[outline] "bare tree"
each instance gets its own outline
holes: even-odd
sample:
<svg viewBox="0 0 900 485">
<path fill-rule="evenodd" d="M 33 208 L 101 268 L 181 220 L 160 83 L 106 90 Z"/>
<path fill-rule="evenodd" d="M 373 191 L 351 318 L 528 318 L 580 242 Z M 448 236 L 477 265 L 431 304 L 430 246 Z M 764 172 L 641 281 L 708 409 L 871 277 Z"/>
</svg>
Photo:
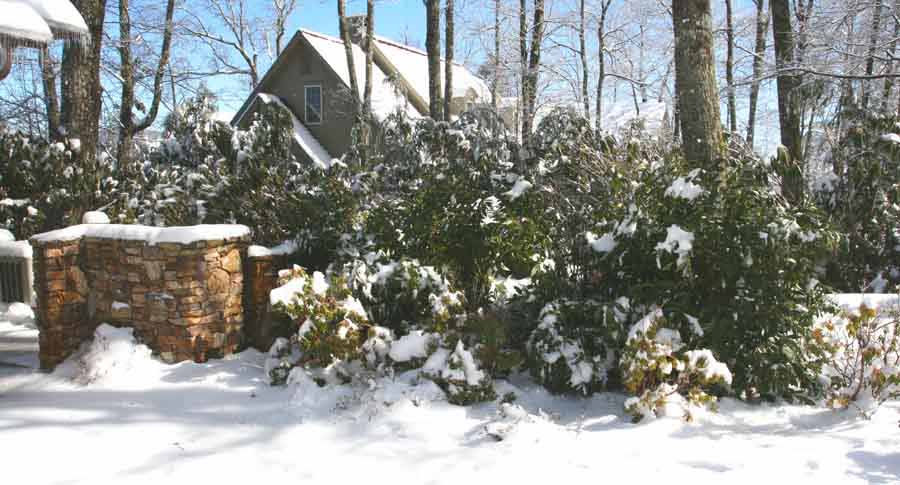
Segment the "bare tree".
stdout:
<svg viewBox="0 0 900 485">
<path fill-rule="evenodd" d="M 367 117 L 371 115 L 372 111 L 373 68 L 374 52 L 373 46 L 374 36 L 375 11 L 374 0 L 367 0 L 366 32 L 365 37 L 365 57 L 366 55 L 365 74 L 364 101 L 363 106 Z"/>
<path fill-rule="evenodd" d="M 536 111 L 539 74 L 541 63 L 541 48 L 544 40 L 545 26 L 544 18 L 545 8 L 544 0 L 534 0 L 534 11 L 531 32 L 530 46 L 526 48 L 527 54 L 527 62 L 523 84 L 523 104 L 522 133 L 523 141 L 526 145 L 530 140 Z M 526 41 L 523 36 L 520 41 L 523 45 Z M 526 0 L 521 0 L 523 6 Z M 520 17 L 526 14 L 521 12 Z"/>
<path fill-rule="evenodd" d="M 586 37 L 586 21 L 585 0 L 580 0 L 579 7 L 579 27 L 578 31 L 579 39 L 579 50 L 581 65 L 582 76 L 581 89 L 581 95 L 585 118 L 590 119 L 589 78 L 589 67 L 587 58 Z"/>
<path fill-rule="evenodd" d="M 247 79 L 250 89 L 255 89 L 265 68 L 260 57 L 273 59 L 281 53 L 287 22 L 297 5 L 296 0 L 266 0 L 269 10 L 254 16 L 252 5 L 260 5 L 260 0 L 194 0 L 190 7 L 184 9 L 187 21 L 180 25 L 185 34 L 195 39 L 206 48 L 211 66 L 211 70 L 197 74 L 202 76 L 219 75 L 241 76 Z M 266 49 L 274 44 L 274 49 Z"/>
<path fill-rule="evenodd" d="M 429 112 L 432 119 L 437 120 L 443 120 L 441 94 L 440 37 L 440 0 L 424 0 L 426 7 L 427 24 L 426 37 L 426 47 L 428 59 L 429 83 Z"/>
<path fill-rule="evenodd" d="M 500 73 L 501 41 L 501 0 L 494 0 L 494 53 L 493 80 L 491 88 L 492 104 L 495 111 L 499 110 L 499 95 Z"/>
<path fill-rule="evenodd" d="M 597 32 L 598 42 L 598 58 L 599 72 L 597 84 L 596 109 L 596 128 L 598 132 L 602 130 L 602 114 L 604 90 L 604 84 L 606 77 L 606 38 L 607 34 L 606 29 L 607 17 L 613 0 L 602 0 Z"/>
<path fill-rule="evenodd" d="M 134 136 L 150 127 L 155 122 L 159 112 L 164 78 L 169 61 L 174 25 L 175 0 L 168 0 L 166 4 L 165 20 L 160 57 L 153 76 L 152 98 L 149 110 L 142 120 L 136 122 L 133 110 L 136 104 L 135 83 L 135 74 L 136 68 L 133 61 L 133 44 L 135 40 L 132 34 L 132 27 L 130 7 L 130 0 L 119 0 L 119 40 L 121 92 L 121 97 L 119 121 L 118 161 L 123 167 L 133 159 Z"/>
<path fill-rule="evenodd" d="M 349 22 L 346 13 L 346 0 L 337 0 L 337 9 L 339 24 L 339 34 L 344 46 L 350 84 L 351 98 L 355 104 L 359 105 L 359 85 L 355 66 L 355 62 L 352 47 L 352 42 Z"/>
<path fill-rule="evenodd" d="M 44 100 L 46 109 L 48 137 L 52 140 L 57 139 L 60 135 L 60 106 L 59 97 L 57 91 L 57 72 L 54 60 L 48 46 L 42 46 L 40 53 L 41 72 Z"/>
<path fill-rule="evenodd" d="M 894 64 L 897 58 L 896 53 L 897 55 L 898 40 L 900 40 L 900 0 L 895 0 L 892 17 L 894 21 L 893 35 L 888 50 L 889 59 L 886 68 L 887 73 L 894 73 Z M 881 111 L 886 114 L 888 111 L 888 104 L 892 94 L 894 81 L 892 77 L 885 78 L 883 89 Z"/>
<path fill-rule="evenodd" d="M 711 168 L 722 153 L 722 136 L 719 111 L 719 100 L 716 78 L 710 0 L 673 0 L 672 7 L 675 44 L 676 90 L 680 115 L 684 154 L 689 161 Z"/>
<path fill-rule="evenodd" d="M 735 38 L 732 0 L 725 0 L 726 10 L 726 69 L 727 99 L 729 126 L 731 133 L 737 133 L 737 116 L 734 71 L 735 58 L 734 54 L 735 48 Z"/>
<path fill-rule="evenodd" d="M 800 80 L 799 75 L 795 70 L 795 45 L 794 32 L 791 20 L 789 0 L 771 0 L 771 10 L 776 61 L 778 102 L 781 137 L 781 144 L 787 148 L 788 153 L 793 160 L 799 162 L 803 160 L 800 102 L 799 97 Z"/>
<path fill-rule="evenodd" d="M 883 0 L 875 0 L 874 10 L 872 16 L 872 26 L 869 35 L 869 43 L 868 52 L 866 58 L 866 65 L 865 72 L 867 76 L 873 75 L 874 71 L 876 51 L 878 49 L 878 45 L 883 6 Z M 861 105 L 863 110 L 868 109 L 871 95 L 869 83 L 863 82 L 863 95 Z"/>
<path fill-rule="evenodd" d="M 445 121 L 450 121 L 452 101 L 453 99 L 453 73 L 454 51 L 454 40 L 455 36 L 454 29 L 454 4 L 453 0 L 446 0 L 445 19 L 445 26 L 446 30 L 445 37 L 445 56 L 444 79 L 445 83 L 444 88 L 444 117 Z"/>
<path fill-rule="evenodd" d="M 99 144 L 99 127 L 102 108 L 103 89 L 100 76 L 101 64 L 101 53 L 104 42 L 104 24 L 106 12 L 106 0 L 79 0 L 74 2 L 85 21 L 90 32 L 90 43 L 68 43 L 64 49 L 62 72 L 62 100 L 60 110 L 60 120 L 69 137 L 80 139 L 81 146 L 79 157 L 87 165 L 95 163 Z"/>
<path fill-rule="evenodd" d="M 752 148 L 754 141 L 755 135 L 758 104 L 761 79 L 763 75 L 766 47 L 766 37 L 769 23 L 765 5 L 765 0 L 754 0 L 756 7 L 756 14 L 755 45 L 753 55 L 752 76 L 749 100 L 748 115 L 747 138 L 747 142 Z"/>
</svg>

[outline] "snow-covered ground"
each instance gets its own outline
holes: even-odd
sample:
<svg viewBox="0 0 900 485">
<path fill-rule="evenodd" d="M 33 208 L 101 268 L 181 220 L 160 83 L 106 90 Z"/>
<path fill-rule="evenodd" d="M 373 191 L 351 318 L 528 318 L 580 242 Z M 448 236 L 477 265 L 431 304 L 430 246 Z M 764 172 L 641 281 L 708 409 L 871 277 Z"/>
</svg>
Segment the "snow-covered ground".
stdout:
<svg viewBox="0 0 900 485">
<path fill-rule="evenodd" d="M 553 397 L 524 378 L 497 383 L 498 394 L 516 392 L 516 405 L 499 408 L 496 402 L 463 409 L 444 402 L 436 386 L 409 374 L 373 382 L 371 386 L 319 388 L 310 382 L 283 387 L 268 387 L 263 376 L 264 354 L 250 350 L 230 359 L 201 364 L 166 365 L 151 357 L 145 347 L 133 344 L 129 330 L 101 326 L 100 338 L 48 376 L 20 366 L 0 366 L 0 482 L 13 484 L 252 483 L 419 484 L 442 483 L 602 483 L 708 483 L 835 484 L 900 482 L 900 403 L 888 403 L 868 422 L 849 412 L 835 412 L 823 408 L 785 405 L 752 406 L 725 398 L 718 414 L 702 415 L 692 424 L 669 418 L 633 425 L 622 411 L 624 395 L 603 394 L 587 399 Z M 37 337 L 29 319 L 0 311 L 0 342 L 26 342 Z"/>
</svg>

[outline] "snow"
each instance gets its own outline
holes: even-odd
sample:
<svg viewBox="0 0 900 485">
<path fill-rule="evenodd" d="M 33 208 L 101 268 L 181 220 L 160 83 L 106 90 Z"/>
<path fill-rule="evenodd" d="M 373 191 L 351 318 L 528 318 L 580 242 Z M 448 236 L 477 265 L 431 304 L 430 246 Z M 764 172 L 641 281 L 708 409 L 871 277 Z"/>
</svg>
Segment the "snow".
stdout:
<svg viewBox="0 0 900 485">
<path fill-rule="evenodd" d="M 602 253 L 608 253 L 613 251 L 617 245 L 614 235 L 609 232 L 598 238 L 593 232 L 586 232 L 586 238 L 588 243 L 595 252 Z"/>
<path fill-rule="evenodd" d="M 33 250 L 28 241 L 16 241 L 10 242 L 4 241 L 0 241 L 0 257 L 19 258 L 31 259 L 33 256 Z"/>
<path fill-rule="evenodd" d="M 286 241 L 272 248 L 268 248 L 257 245 L 253 245 L 248 248 L 248 257 L 255 258 L 259 257 L 278 256 L 288 255 L 297 251 L 299 247 L 296 241 Z"/>
<path fill-rule="evenodd" d="M 431 334 L 417 330 L 411 332 L 392 343 L 390 351 L 388 355 L 394 362 L 407 362 L 413 359 L 422 359 L 428 356 L 429 347 L 435 342 L 435 336 Z"/>
<path fill-rule="evenodd" d="M 699 174 L 699 170 L 694 170 L 688 176 L 676 178 L 671 185 L 665 192 L 666 197 L 681 198 L 692 201 L 705 192 L 701 186 L 693 183 L 693 179 Z"/>
<path fill-rule="evenodd" d="M 39 43 L 48 43 L 53 40 L 53 35 L 47 23 L 35 9 L 26 2 L 15 0 L 0 0 L 0 38 L 6 37 Z"/>
<path fill-rule="evenodd" d="M 294 300 L 295 294 L 302 293 L 306 285 L 307 279 L 305 278 L 293 278 L 285 284 L 270 291 L 270 304 L 274 306 L 277 304 L 290 305 Z"/>
<path fill-rule="evenodd" d="M 377 65 L 373 65 L 372 94 L 372 111 L 377 118 L 383 120 L 389 115 L 398 110 L 405 113 L 412 118 L 418 118 L 422 115 L 413 108 L 403 95 L 397 92 L 390 79 Z M 307 30 L 302 30 L 305 37 L 311 45 L 340 78 L 349 89 L 350 83 L 349 72 L 344 44 L 340 39 Z M 365 74 L 365 54 L 358 45 L 353 44 L 352 49 L 360 98 L 364 96 Z"/>
<path fill-rule="evenodd" d="M 606 392 L 587 398 L 553 396 L 520 374 L 495 383 L 498 395 L 516 393 L 515 403 L 492 402 L 466 408 L 448 404 L 437 386 L 414 371 L 357 385 L 319 387 L 303 369 L 294 369 L 287 387 L 270 387 L 262 370 L 268 355 L 251 349 L 228 359 L 164 365 L 133 340 L 130 329 L 98 328 L 99 338 L 50 375 L 0 364 L 0 450 L 6 482 L 39 485 L 81 483 L 120 485 L 197 482 L 213 483 L 374 483 L 408 484 L 511 483 L 592 483 L 598 480 L 627 483 L 765 483 L 798 485 L 896 483 L 900 480 L 900 436 L 897 432 L 900 402 L 888 402 L 868 422 L 853 412 L 786 404 L 748 404 L 728 398 L 720 400 L 718 413 L 697 414 L 691 424 L 674 416 L 633 425 L 623 411 L 624 395 Z M 37 340 L 37 331 L 11 321 L 10 314 L 0 310 L 0 340 Z M 832 298 L 850 306 L 863 300 L 896 301 L 897 295 L 840 295 Z"/>
<path fill-rule="evenodd" d="M 679 225 L 672 225 L 667 230 L 667 236 L 665 241 L 657 244 L 656 249 L 659 251 L 667 251 L 671 253 L 678 254 L 678 266 L 681 266 L 686 260 L 688 254 L 693 250 L 694 233 L 683 230 Z"/>
<path fill-rule="evenodd" d="M 82 224 L 109 224 L 110 220 L 108 216 L 103 212 L 99 211 L 90 211 L 85 213 L 82 219 Z"/>
<path fill-rule="evenodd" d="M 73 4 L 67 0 L 18 0 L 21 2 L 29 5 L 40 15 L 53 31 L 86 36 L 89 32 L 88 28 L 83 18 Z"/>
<path fill-rule="evenodd" d="M 266 104 L 274 103 L 288 112 L 291 116 L 294 134 L 294 140 L 298 145 L 311 159 L 315 165 L 324 170 L 326 170 L 331 167 L 333 158 L 308 129 L 303 125 L 290 108 L 285 105 L 281 99 L 273 95 L 263 93 L 259 93 L 258 98 Z"/>
<path fill-rule="evenodd" d="M 524 179 L 518 179 L 511 190 L 503 194 L 511 200 L 515 200 L 526 192 L 533 187 L 532 183 Z"/>
<path fill-rule="evenodd" d="M 15 237 L 12 232 L 6 229 L 0 229 L 0 242 L 13 242 L 16 240 Z"/>
<path fill-rule="evenodd" d="M 665 103 L 653 101 L 639 104 L 640 108 L 640 115 L 636 111 L 633 99 L 629 98 L 609 104 L 605 104 L 603 108 L 603 115 L 601 119 L 603 130 L 615 134 L 619 134 L 629 129 L 631 124 L 636 121 L 642 121 L 648 133 L 657 134 L 663 130 L 668 108 Z"/>
<path fill-rule="evenodd" d="M 86 237 L 102 239 L 132 240 L 145 241 L 150 245 L 165 243 L 189 244 L 199 241 L 240 238 L 250 235 L 250 229 L 243 225 L 208 225 L 161 227 L 156 227 L 137 225 L 109 224 L 105 225 L 97 224 L 82 224 L 33 236 L 32 240 L 41 243 L 60 241 L 71 241 Z"/>
<path fill-rule="evenodd" d="M 900 144 L 900 134 L 892 133 L 886 133 L 881 136 L 880 139 L 885 142 L 896 144 Z"/>
</svg>

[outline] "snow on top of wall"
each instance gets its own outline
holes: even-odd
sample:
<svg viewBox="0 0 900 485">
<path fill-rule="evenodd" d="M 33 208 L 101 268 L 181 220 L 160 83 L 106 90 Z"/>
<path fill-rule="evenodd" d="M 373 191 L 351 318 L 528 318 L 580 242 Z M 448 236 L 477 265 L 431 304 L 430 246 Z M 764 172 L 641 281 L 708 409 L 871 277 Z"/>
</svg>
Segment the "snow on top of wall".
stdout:
<svg viewBox="0 0 900 485">
<path fill-rule="evenodd" d="M 312 134 L 300 121 L 291 109 L 285 105 L 281 99 L 273 95 L 259 92 L 258 96 L 260 100 L 267 104 L 274 103 L 283 108 L 291 115 L 293 125 L 294 139 L 301 148 L 312 160 L 321 169 L 326 170 L 331 167 L 333 158 Z"/>
<path fill-rule="evenodd" d="M 398 43 L 380 36 L 375 36 L 376 45 L 425 102 L 429 103 L 429 89 L 428 60 L 427 53 L 418 49 Z M 490 87 L 484 81 L 460 64 L 454 63 L 453 68 L 453 97 L 465 97 L 471 90 L 479 100 L 486 102 L 491 99 Z M 442 87 L 446 78 L 444 73 L 445 63 L 442 58 L 441 65 L 441 71 Z"/>
<path fill-rule="evenodd" d="M 63 31 L 64 33 L 86 35 L 90 32 L 84 20 L 76 8 L 70 1 L 52 0 L 18 0 L 22 3 L 30 5 L 43 19 L 50 28 L 56 31 Z"/>
<path fill-rule="evenodd" d="M 372 94 L 372 110 L 374 115 L 382 120 L 395 111 L 399 110 L 414 118 L 422 116 L 411 105 L 403 95 L 397 91 L 389 78 L 377 65 L 373 65 Z M 350 84 L 349 70 L 347 64 L 345 47 L 340 39 L 304 29 L 305 38 L 348 87 Z M 360 99 L 364 96 L 365 76 L 365 54 L 358 45 L 353 44 L 352 49 L 354 60 L 354 68 L 356 72 Z"/>
<path fill-rule="evenodd" d="M 0 257 L 22 258 L 31 259 L 33 253 L 31 245 L 26 241 L 4 241 L 0 243 Z"/>
<path fill-rule="evenodd" d="M 278 256 L 291 254 L 298 251 L 298 245 L 296 241 L 286 241 L 271 248 L 257 245 L 253 245 L 248 248 L 248 257 L 254 258 L 255 257 Z"/>
<path fill-rule="evenodd" d="M 32 241 L 43 243 L 61 241 L 71 241 L 86 237 L 106 239 L 144 241 L 151 245 L 166 243 L 188 244 L 199 241 L 237 238 L 246 236 L 250 234 L 250 229 L 243 225 L 202 225 L 179 227 L 156 227 L 137 225 L 107 224 L 83 224 L 32 236 Z"/>
<path fill-rule="evenodd" d="M 11 242 L 15 241 L 15 237 L 9 230 L 5 229 L 0 229 L 0 242 Z"/>
<path fill-rule="evenodd" d="M 47 43 L 53 40 L 53 35 L 47 23 L 35 9 L 28 3 L 12 0 L 0 0 L 0 36 L 7 36 L 17 39 L 40 43 Z"/>
</svg>

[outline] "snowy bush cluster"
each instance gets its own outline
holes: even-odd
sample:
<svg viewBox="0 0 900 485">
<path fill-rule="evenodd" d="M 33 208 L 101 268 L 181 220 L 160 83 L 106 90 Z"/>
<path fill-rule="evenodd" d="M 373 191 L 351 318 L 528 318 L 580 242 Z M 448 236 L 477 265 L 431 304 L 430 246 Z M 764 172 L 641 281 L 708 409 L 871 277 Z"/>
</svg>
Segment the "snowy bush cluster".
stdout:
<svg viewBox="0 0 900 485">
<path fill-rule="evenodd" d="M 830 356 L 824 373 L 829 381 L 829 389 L 826 396 L 828 405 L 834 408 L 854 408 L 868 418 L 887 400 L 900 398 L 900 313 L 896 308 L 879 309 L 863 305 L 856 310 L 843 312 L 836 317 L 822 321 L 816 330 L 816 335 Z"/>
<path fill-rule="evenodd" d="M 843 154 L 835 152 L 834 173 L 807 196 L 789 200 L 781 194 L 782 180 L 772 165 L 735 144 L 724 158 L 704 167 L 684 160 L 670 142 L 632 132 L 623 140 L 597 134 L 587 120 L 562 109 L 544 118 L 526 147 L 499 128 L 502 124 L 485 113 L 465 114 L 450 124 L 395 115 L 366 129 L 366 142 L 355 143 L 348 154 L 327 164 L 308 163 L 295 157 L 291 116 L 279 103 L 265 103 L 245 131 L 213 120 L 214 99 L 203 95 L 181 107 L 167 121 L 164 142 L 138 150 L 140 160 L 124 167 L 105 159 L 90 167 L 76 166 L 77 142 L 49 143 L 0 132 L 0 148 L 13 161 L 3 166 L 0 213 L 21 238 L 37 230 L 70 224 L 78 211 L 103 208 L 114 221 L 162 225 L 235 222 L 251 226 L 256 243 L 294 248 L 291 260 L 306 269 L 288 270 L 273 299 L 288 325 L 271 352 L 268 373 L 273 383 L 289 382 L 293 371 L 321 383 L 347 382 L 372 373 L 416 370 L 439 385 L 453 402 L 466 403 L 493 398 L 491 380 L 524 370 L 553 393 L 585 394 L 623 388 L 634 396 L 628 407 L 635 416 L 659 415 L 673 402 L 687 409 L 727 394 L 746 399 L 816 399 L 826 391 L 820 376 L 832 350 L 814 324 L 827 307 L 824 296 L 833 288 L 885 285 L 900 273 L 890 265 L 900 244 L 895 215 L 897 144 L 873 134 L 897 128 L 883 120 L 848 134 L 847 145 L 869 154 L 869 161 L 843 165 Z"/>
</svg>

